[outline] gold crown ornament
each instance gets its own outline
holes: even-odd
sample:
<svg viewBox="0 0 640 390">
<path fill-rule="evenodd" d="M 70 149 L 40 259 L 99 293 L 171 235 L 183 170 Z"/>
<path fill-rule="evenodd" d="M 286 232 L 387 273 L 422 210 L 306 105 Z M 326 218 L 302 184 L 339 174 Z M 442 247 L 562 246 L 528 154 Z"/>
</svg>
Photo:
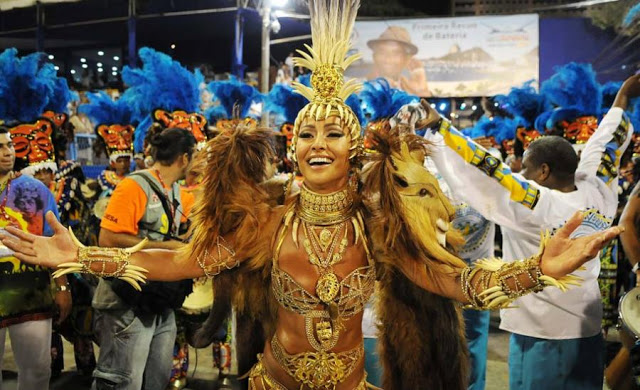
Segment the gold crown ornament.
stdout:
<svg viewBox="0 0 640 390">
<path fill-rule="evenodd" d="M 292 144 L 293 157 L 295 162 L 295 147 L 303 120 L 309 118 L 313 120 L 325 120 L 331 116 L 337 116 L 348 129 L 351 138 L 350 159 L 355 157 L 362 151 L 362 141 L 360 124 L 356 116 L 345 102 L 350 95 L 359 91 L 363 84 L 355 79 L 344 81 L 344 72 L 352 63 L 360 58 L 359 54 L 347 55 L 351 47 L 350 39 L 360 3 L 360 0 L 309 0 L 312 36 L 312 47 L 305 45 L 308 52 L 297 50 L 301 57 L 294 58 L 294 65 L 309 69 L 311 73 L 311 88 L 298 82 L 293 83 L 294 91 L 304 96 L 310 101 L 299 113 L 294 124 Z"/>
</svg>

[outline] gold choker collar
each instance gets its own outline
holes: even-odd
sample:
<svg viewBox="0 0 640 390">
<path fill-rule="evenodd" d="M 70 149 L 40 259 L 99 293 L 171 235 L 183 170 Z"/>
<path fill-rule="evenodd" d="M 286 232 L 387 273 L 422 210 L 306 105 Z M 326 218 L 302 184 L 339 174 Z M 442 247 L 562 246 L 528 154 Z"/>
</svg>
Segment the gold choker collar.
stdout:
<svg viewBox="0 0 640 390">
<path fill-rule="evenodd" d="M 353 216 L 354 209 L 353 205 L 354 203 L 352 193 L 348 187 L 333 193 L 327 194 L 319 194 L 309 190 L 303 183 L 296 208 L 297 217 L 310 224 L 324 226 L 336 224 L 347 220 Z"/>
</svg>

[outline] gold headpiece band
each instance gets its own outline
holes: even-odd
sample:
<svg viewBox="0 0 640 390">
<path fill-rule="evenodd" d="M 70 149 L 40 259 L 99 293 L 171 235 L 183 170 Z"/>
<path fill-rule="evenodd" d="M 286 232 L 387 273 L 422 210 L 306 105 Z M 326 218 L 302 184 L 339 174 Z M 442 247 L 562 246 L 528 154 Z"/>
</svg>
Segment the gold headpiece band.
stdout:
<svg viewBox="0 0 640 390">
<path fill-rule="evenodd" d="M 345 104 L 345 100 L 352 94 L 358 92 L 362 87 L 362 83 L 353 78 L 344 83 L 343 73 L 352 63 L 360 58 L 359 54 L 347 55 L 351 45 L 350 39 L 360 2 L 359 0 L 309 0 L 312 36 L 312 47 L 304 44 L 309 53 L 300 50 L 296 50 L 302 57 L 294 57 L 294 64 L 311 70 L 311 88 L 297 82 L 293 83 L 294 91 L 306 97 L 310 102 L 299 113 L 294 124 L 292 144 L 293 158 L 295 162 L 295 146 L 297 141 L 301 123 L 306 118 L 311 118 L 317 120 L 327 119 L 330 115 L 337 115 L 348 128 L 351 139 L 350 158 L 357 156 L 362 150 L 362 144 L 359 121 L 351 109 Z"/>
</svg>

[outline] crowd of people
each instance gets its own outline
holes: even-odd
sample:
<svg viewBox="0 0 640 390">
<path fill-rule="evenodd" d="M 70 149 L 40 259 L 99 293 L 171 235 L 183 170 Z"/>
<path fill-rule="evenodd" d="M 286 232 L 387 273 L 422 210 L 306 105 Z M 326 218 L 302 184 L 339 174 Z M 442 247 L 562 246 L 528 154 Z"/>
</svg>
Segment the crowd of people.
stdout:
<svg viewBox="0 0 640 390">
<path fill-rule="evenodd" d="M 475 127 L 458 131 L 425 100 L 393 88 L 386 80 L 343 82 L 342 73 L 351 63 L 349 40 L 359 1 L 310 1 L 313 50 L 299 58 L 288 56 L 268 96 L 239 80 L 205 82 L 203 75 L 150 48 L 140 49 L 141 68 L 125 68 L 121 75 L 127 87 L 116 99 L 104 92 L 90 93 L 82 104 L 40 52 L 20 58 L 14 48 L 0 54 L 0 135 L 0 251 L 0 356 L 8 332 L 17 366 L 19 389 L 48 389 L 50 378 L 63 370 L 61 335 L 73 343 L 77 370 L 92 379 L 92 389 L 162 390 L 185 387 L 189 363 L 188 346 L 215 346 L 215 361 L 222 373 L 244 374 L 249 389 L 427 389 L 485 389 L 489 310 L 501 309 L 501 329 L 510 332 L 509 388 L 601 389 L 605 374 L 611 387 L 633 386 L 629 341 L 605 372 L 604 335 L 617 318 L 616 303 L 621 292 L 631 289 L 630 270 L 636 272 L 640 247 L 637 161 L 640 143 L 633 130 L 640 129 L 640 74 L 602 87 L 589 65 L 569 63 L 537 90 L 529 84 L 493 98 Z M 95 180 L 85 178 L 81 166 L 65 156 L 74 131 L 67 108 L 72 105 L 92 122 L 98 141 L 94 148 L 108 155 L 109 165 Z M 198 321 L 184 313 L 185 299 L 208 291 Z M 260 116 L 269 111 L 280 128 L 260 128 Z M 294 67 L 311 73 L 293 78 Z M 371 45 L 386 45 L 384 36 Z"/>
</svg>

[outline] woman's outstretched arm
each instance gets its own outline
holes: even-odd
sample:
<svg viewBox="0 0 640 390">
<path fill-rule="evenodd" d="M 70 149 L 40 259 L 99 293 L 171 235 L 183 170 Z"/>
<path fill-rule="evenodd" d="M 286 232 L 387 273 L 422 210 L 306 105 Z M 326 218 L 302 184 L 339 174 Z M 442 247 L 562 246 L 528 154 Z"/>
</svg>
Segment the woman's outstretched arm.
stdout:
<svg viewBox="0 0 640 390">
<path fill-rule="evenodd" d="M 66 264 L 76 264 L 76 267 L 85 267 L 76 272 L 86 272 L 106 277 L 111 276 L 119 277 L 125 271 L 122 267 L 126 263 L 131 266 L 130 270 L 139 272 L 149 280 L 172 281 L 197 278 L 205 275 L 205 271 L 210 276 L 226 268 L 231 268 L 236 264 L 230 244 L 224 243 L 206 259 L 192 259 L 187 252 L 158 249 L 148 249 L 134 250 L 132 254 L 128 249 L 114 248 L 82 248 L 73 239 L 68 230 L 58 222 L 52 213 L 48 213 L 46 217 L 54 232 L 53 237 L 41 237 L 10 227 L 6 227 L 6 234 L 0 236 L 2 243 L 15 252 L 15 256 L 23 262 L 55 269 Z"/>
<path fill-rule="evenodd" d="M 572 232 L 578 228 L 582 222 L 582 215 L 579 211 L 547 241 L 541 254 L 535 255 L 528 259 L 509 263 L 505 263 L 497 259 L 481 260 L 479 264 L 448 275 L 431 273 L 424 264 L 416 261 L 402 265 L 402 271 L 412 282 L 431 292 L 451 298 L 478 309 L 491 309 L 505 307 L 516 298 L 531 292 L 537 292 L 548 286 L 563 288 L 579 283 L 579 278 L 569 275 L 597 255 L 607 243 L 623 231 L 622 227 L 613 227 L 591 235 L 578 238 L 571 238 Z"/>
</svg>

